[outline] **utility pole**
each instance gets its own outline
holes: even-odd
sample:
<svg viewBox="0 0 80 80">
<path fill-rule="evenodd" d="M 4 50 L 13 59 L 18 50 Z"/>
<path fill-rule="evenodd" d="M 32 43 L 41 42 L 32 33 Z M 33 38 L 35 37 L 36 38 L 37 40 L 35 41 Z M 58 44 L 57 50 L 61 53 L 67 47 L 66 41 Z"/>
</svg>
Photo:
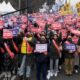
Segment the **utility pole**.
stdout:
<svg viewBox="0 0 80 80">
<path fill-rule="evenodd" d="M 21 9 L 21 0 L 19 0 L 19 9 Z"/>
<path fill-rule="evenodd" d="M 21 0 L 19 0 L 19 11 L 21 8 Z M 20 11 L 20 13 L 21 13 L 21 12 Z"/>
</svg>

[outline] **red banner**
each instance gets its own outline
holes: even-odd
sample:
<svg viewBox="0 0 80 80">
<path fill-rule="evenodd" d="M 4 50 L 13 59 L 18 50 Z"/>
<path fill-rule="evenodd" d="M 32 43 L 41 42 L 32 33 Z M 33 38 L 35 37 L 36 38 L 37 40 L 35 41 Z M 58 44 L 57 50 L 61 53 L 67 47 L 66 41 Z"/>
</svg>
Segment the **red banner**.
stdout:
<svg viewBox="0 0 80 80">
<path fill-rule="evenodd" d="M 52 24 L 52 29 L 55 30 L 60 30 L 61 28 L 61 24 L 57 22 L 56 22 Z"/>
<path fill-rule="evenodd" d="M 31 28 L 31 30 L 32 32 L 39 33 L 43 31 L 41 28 Z"/>
<path fill-rule="evenodd" d="M 13 38 L 13 34 L 11 29 L 3 29 L 3 38 L 5 39 L 9 39 Z"/>
</svg>

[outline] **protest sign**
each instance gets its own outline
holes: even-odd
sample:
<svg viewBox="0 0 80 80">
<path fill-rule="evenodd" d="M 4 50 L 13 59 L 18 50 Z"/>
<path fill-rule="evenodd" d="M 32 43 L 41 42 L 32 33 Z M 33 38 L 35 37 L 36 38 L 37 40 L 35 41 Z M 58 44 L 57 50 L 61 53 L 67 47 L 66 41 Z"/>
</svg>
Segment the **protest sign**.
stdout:
<svg viewBox="0 0 80 80">
<path fill-rule="evenodd" d="M 13 36 L 12 29 L 3 29 L 3 38 L 5 39 L 9 39 L 13 38 Z"/>
<path fill-rule="evenodd" d="M 66 44 L 65 48 L 66 50 L 73 51 L 73 52 L 76 51 L 76 46 L 73 44 Z"/>
<path fill-rule="evenodd" d="M 17 36 L 19 31 L 18 29 L 12 29 L 13 36 Z"/>
<path fill-rule="evenodd" d="M 36 52 L 40 52 L 40 53 L 48 51 L 47 50 L 47 44 L 36 44 Z"/>
<path fill-rule="evenodd" d="M 61 28 L 61 24 L 58 22 L 54 22 L 51 27 L 52 27 L 53 30 L 60 30 Z"/>
</svg>

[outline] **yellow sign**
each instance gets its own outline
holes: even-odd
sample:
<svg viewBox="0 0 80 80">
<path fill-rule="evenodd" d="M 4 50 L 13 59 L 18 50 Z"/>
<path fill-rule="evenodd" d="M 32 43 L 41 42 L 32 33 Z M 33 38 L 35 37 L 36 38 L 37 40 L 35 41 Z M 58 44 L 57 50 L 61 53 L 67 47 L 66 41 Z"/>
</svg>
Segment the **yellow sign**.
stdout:
<svg viewBox="0 0 80 80">
<path fill-rule="evenodd" d="M 68 3 L 66 4 L 62 7 L 60 11 L 61 13 L 61 15 L 73 14 L 72 13 L 71 7 L 69 3 Z"/>
<path fill-rule="evenodd" d="M 80 2 L 76 4 L 76 8 L 80 8 Z"/>
<path fill-rule="evenodd" d="M 80 16 L 80 2 L 76 4 L 77 12 L 78 12 L 78 16 Z"/>
</svg>

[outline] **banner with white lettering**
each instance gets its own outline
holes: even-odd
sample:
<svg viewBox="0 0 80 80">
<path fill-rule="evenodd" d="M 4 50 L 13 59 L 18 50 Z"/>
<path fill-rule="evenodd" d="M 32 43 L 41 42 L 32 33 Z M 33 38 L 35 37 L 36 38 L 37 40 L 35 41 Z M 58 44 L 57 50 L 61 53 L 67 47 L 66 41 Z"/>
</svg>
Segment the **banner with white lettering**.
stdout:
<svg viewBox="0 0 80 80">
<path fill-rule="evenodd" d="M 48 51 L 47 50 L 47 44 L 36 44 L 36 52 L 40 52 L 40 53 Z"/>
<path fill-rule="evenodd" d="M 13 36 L 12 29 L 3 29 L 3 38 L 5 39 L 9 39 L 13 38 Z"/>
</svg>

